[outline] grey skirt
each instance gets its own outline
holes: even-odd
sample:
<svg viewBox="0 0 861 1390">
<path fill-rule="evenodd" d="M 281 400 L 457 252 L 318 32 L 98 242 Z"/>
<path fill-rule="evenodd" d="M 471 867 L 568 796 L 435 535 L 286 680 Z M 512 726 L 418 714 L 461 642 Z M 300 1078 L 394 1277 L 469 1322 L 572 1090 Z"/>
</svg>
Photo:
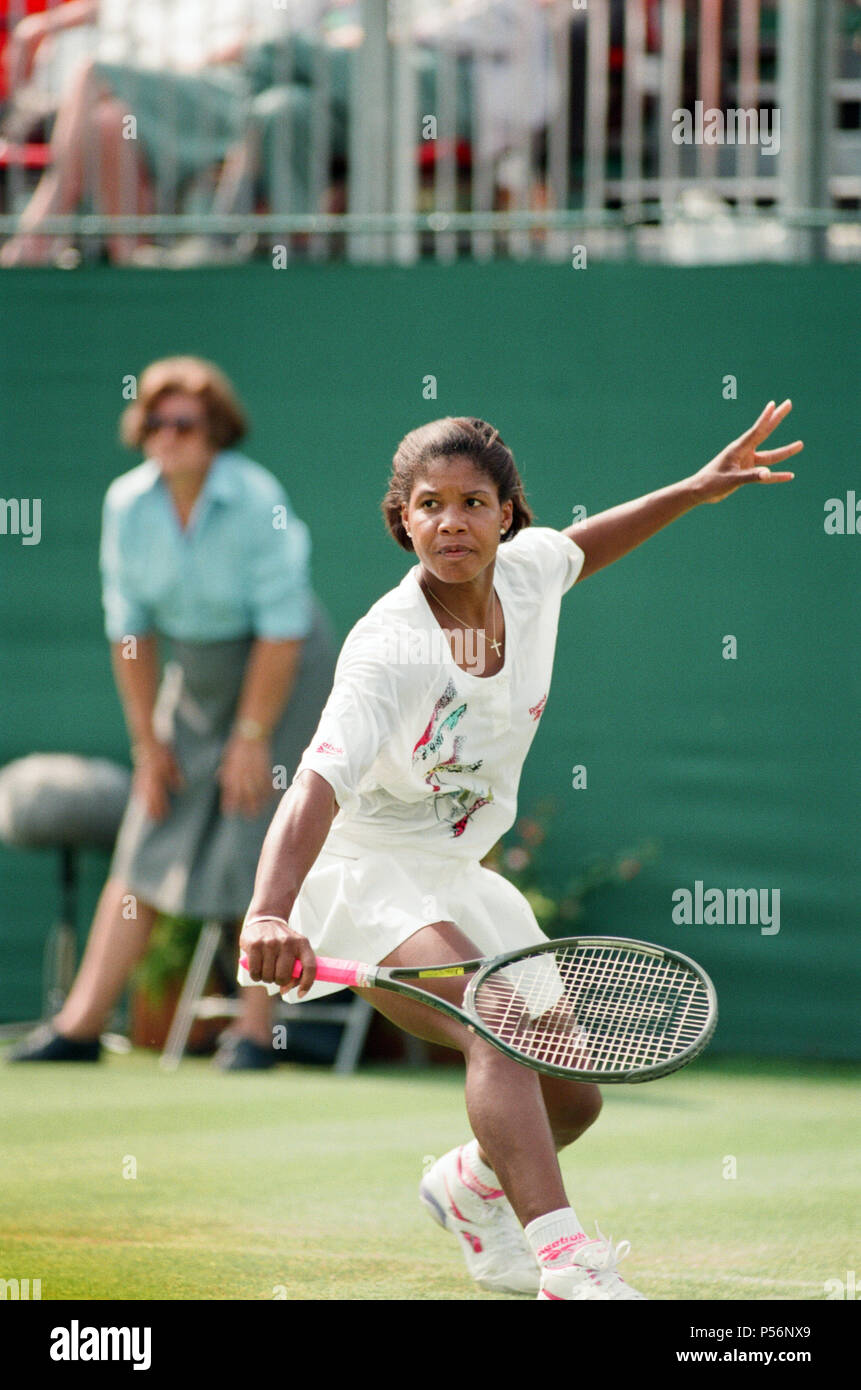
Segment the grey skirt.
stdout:
<svg viewBox="0 0 861 1390">
<path fill-rule="evenodd" d="M 171 811 L 163 821 L 154 821 L 137 798 L 131 796 L 119 832 L 110 871 L 135 896 L 166 914 L 203 919 L 235 919 L 244 916 L 252 895 L 256 868 L 263 840 L 278 803 L 314 733 L 333 682 L 336 652 L 333 634 L 323 609 L 315 603 L 312 629 L 303 644 L 299 672 L 285 710 L 270 740 L 274 787 L 270 804 L 257 818 L 222 814 L 218 767 L 232 726 L 253 637 L 202 643 L 173 641 L 158 693 L 154 717 L 156 734 L 172 744 L 186 783 L 182 790 L 171 794 Z"/>
</svg>

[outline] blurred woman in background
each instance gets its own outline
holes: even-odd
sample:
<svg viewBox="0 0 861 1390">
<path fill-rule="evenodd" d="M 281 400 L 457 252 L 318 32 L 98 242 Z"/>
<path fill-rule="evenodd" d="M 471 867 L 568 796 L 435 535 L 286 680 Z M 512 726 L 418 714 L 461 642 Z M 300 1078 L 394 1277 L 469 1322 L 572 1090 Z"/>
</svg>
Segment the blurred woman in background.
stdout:
<svg viewBox="0 0 861 1390">
<path fill-rule="evenodd" d="M 252 894 L 256 864 L 279 790 L 287 785 L 316 727 L 334 673 L 334 646 L 327 620 L 310 588 L 309 536 L 275 477 L 234 448 L 246 432 L 246 420 L 231 384 L 214 365 L 195 358 L 172 358 L 150 364 L 138 382 L 138 396 L 122 417 L 123 442 L 146 451 L 145 461 L 111 483 L 105 498 L 101 550 L 103 600 L 115 676 L 130 735 L 134 768 L 132 792 L 79 972 L 61 1011 L 14 1050 L 9 1060 L 97 1060 L 100 1037 L 134 966 L 143 954 L 157 913 L 228 921 L 241 918 Z M 248 988 L 236 1027 L 225 1036 L 216 1062 L 229 1070 L 270 1066 L 274 1062 L 268 995 Z M 161 642 L 170 643 L 170 660 L 158 680 Z"/>
</svg>

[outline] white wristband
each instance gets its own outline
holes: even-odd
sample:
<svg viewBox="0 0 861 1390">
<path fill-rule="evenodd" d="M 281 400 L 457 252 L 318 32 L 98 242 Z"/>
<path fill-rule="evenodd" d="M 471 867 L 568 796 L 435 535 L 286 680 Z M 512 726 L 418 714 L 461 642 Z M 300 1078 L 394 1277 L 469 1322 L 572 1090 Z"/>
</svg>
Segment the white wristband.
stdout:
<svg viewBox="0 0 861 1390">
<path fill-rule="evenodd" d="M 237 981 L 241 986 L 246 987 L 261 983 L 269 995 L 281 994 L 281 988 L 278 984 L 252 980 L 246 967 L 240 963 L 237 974 Z M 282 924 L 286 929 L 290 930 L 288 923 L 279 915 L 258 913 L 244 921 L 243 927 L 262 921 L 274 921 Z"/>
<path fill-rule="evenodd" d="M 284 927 L 289 929 L 289 923 L 280 916 L 272 914 L 263 914 L 261 913 L 245 919 L 243 924 L 243 928 L 249 925 L 262 921 L 275 921 L 281 923 Z"/>
</svg>

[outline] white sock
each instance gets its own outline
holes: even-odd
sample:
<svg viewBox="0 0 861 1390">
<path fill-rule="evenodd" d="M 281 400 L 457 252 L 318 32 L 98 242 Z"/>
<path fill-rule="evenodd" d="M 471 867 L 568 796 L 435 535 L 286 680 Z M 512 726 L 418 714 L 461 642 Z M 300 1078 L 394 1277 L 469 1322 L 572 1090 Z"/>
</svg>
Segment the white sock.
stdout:
<svg viewBox="0 0 861 1390">
<path fill-rule="evenodd" d="M 479 1157 L 477 1140 L 474 1139 L 461 1147 L 460 1152 L 462 1175 L 468 1186 L 482 1196 L 498 1195 L 501 1191 L 499 1181 L 494 1171 Z"/>
<path fill-rule="evenodd" d="M 527 1224 L 525 1233 L 539 1263 L 546 1264 L 565 1255 L 587 1238 L 572 1207 L 566 1207 L 544 1215 Z"/>
</svg>

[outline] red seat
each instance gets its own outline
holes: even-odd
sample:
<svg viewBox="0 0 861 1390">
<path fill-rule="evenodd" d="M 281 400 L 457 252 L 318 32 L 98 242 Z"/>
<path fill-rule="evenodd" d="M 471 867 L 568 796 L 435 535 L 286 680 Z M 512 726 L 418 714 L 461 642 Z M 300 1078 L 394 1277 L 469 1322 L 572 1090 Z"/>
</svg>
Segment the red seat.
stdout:
<svg viewBox="0 0 861 1390">
<path fill-rule="evenodd" d="M 9 38 L 10 22 L 18 22 L 25 15 L 44 11 L 48 6 L 48 0 L 26 0 L 22 9 L 20 2 L 15 5 L 14 16 L 10 21 L 10 0 L 0 0 L 0 102 L 5 101 L 9 95 L 7 83 L 6 50 Z M 32 142 L 17 145 L 0 139 L 0 167 L 5 168 L 12 166 L 38 170 L 45 168 L 50 161 L 50 153 L 48 144 Z"/>
<path fill-rule="evenodd" d="M 0 0 L 0 102 L 8 97 L 5 50 L 7 44 L 10 24 L 10 0 Z M 20 2 L 16 4 L 13 22 L 17 22 L 27 14 L 41 12 L 48 8 L 47 0 L 26 0 L 22 10 Z M 60 1 L 65 4 L 66 0 Z"/>
<path fill-rule="evenodd" d="M 7 141 L 0 140 L 0 167 L 17 166 L 30 169 L 43 169 L 50 162 L 50 147 L 46 144 L 32 142 L 20 145 L 13 144 Z"/>
</svg>

